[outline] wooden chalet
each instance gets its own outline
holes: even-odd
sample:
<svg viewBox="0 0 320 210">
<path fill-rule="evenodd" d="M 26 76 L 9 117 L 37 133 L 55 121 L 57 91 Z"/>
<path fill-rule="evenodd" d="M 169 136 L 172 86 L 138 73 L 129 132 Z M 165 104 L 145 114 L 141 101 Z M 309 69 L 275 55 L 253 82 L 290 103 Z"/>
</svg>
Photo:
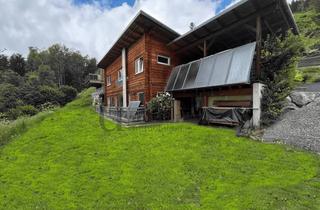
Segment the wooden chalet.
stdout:
<svg viewBox="0 0 320 210">
<path fill-rule="evenodd" d="M 256 117 L 255 125 L 259 124 L 261 90 L 262 86 L 259 82 L 261 71 L 260 52 L 262 40 L 271 34 L 284 34 L 289 30 L 298 35 L 298 29 L 286 0 L 242 0 L 187 33 L 181 35 L 142 11 L 139 12 L 97 66 L 104 69 L 104 83 L 105 103 L 106 107 L 127 107 L 129 102 L 140 100 L 143 106 L 160 92 L 167 91 L 173 94 L 176 101 L 175 106 L 175 115 L 177 119 L 191 117 L 199 115 L 203 107 L 231 107 L 252 108 Z"/>
</svg>

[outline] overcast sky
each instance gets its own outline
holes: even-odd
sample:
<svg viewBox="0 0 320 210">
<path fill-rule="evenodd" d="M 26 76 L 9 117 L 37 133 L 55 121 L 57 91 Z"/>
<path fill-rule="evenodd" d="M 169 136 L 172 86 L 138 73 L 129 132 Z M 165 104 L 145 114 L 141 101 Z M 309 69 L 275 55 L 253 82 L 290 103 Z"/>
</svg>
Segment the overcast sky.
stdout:
<svg viewBox="0 0 320 210">
<path fill-rule="evenodd" d="M 10 54 L 16 52 L 27 55 L 29 46 L 37 47 L 41 49 L 46 48 L 55 43 L 63 44 L 72 49 L 79 50 L 82 54 L 86 54 L 99 60 L 107 51 L 119 36 L 125 27 L 136 14 L 141 9 L 167 25 L 178 32 L 182 34 L 189 30 L 189 25 L 191 21 L 197 25 L 210 18 L 225 8 L 236 2 L 238 0 L 102 0 L 98 1 L 94 0 L 0 0 L 0 52 L 6 49 L 5 53 Z"/>
</svg>

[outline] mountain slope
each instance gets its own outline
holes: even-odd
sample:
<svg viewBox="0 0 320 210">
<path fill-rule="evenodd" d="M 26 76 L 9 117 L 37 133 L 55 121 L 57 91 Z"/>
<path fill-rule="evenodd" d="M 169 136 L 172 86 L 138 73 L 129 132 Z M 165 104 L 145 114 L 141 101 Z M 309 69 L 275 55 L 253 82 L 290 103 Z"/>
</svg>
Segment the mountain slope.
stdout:
<svg viewBox="0 0 320 210">
<path fill-rule="evenodd" d="M 35 126 L 0 149 L 0 209 L 197 209 L 222 209 L 226 208 L 247 209 L 317 209 L 320 205 L 320 161 L 318 156 L 279 145 L 264 144 L 235 136 L 235 131 L 228 129 L 205 127 L 187 123 L 165 124 L 148 127 L 130 128 L 122 128 L 109 121 L 100 118 L 90 107 L 90 90 L 82 94 L 78 99 L 52 114 Z"/>
</svg>

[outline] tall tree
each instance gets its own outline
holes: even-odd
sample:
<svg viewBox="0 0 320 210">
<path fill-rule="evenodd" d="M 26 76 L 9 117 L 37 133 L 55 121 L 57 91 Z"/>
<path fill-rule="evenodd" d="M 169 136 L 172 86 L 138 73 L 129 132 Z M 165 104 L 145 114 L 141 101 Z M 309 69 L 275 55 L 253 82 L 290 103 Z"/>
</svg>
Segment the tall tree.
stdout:
<svg viewBox="0 0 320 210">
<path fill-rule="evenodd" d="M 37 71 L 38 75 L 39 82 L 41 85 L 54 86 L 55 86 L 55 77 L 54 73 L 51 69 L 50 66 L 46 65 L 40 65 Z"/>
<path fill-rule="evenodd" d="M 26 70 L 29 71 L 34 71 L 38 69 L 40 65 L 44 62 L 37 48 L 33 47 L 29 47 L 29 53 L 27 57 Z"/>
<path fill-rule="evenodd" d="M 66 55 L 68 52 L 68 48 L 65 47 L 58 44 L 55 44 L 48 48 L 47 53 L 47 55 L 48 63 L 45 63 L 51 67 L 51 68 L 55 73 L 57 81 L 57 84 L 60 86 L 65 85 L 65 68 L 68 62 L 66 60 Z"/>
<path fill-rule="evenodd" d="M 17 73 L 21 76 L 24 76 L 26 72 L 25 66 L 26 64 L 24 59 L 21 54 L 15 54 L 11 55 L 9 62 L 10 64 L 10 69 L 11 69 Z"/>
<path fill-rule="evenodd" d="M 4 70 L 9 68 L 9 64 L 8 57 L 6 55 L 0 54 L 0 70 Z"/>
<path fill-rule="evenodd" d="M 320 0 L 311 0 L 310 5 L 311 6 L 318 12 L 320 12 Z"/>
</svg>

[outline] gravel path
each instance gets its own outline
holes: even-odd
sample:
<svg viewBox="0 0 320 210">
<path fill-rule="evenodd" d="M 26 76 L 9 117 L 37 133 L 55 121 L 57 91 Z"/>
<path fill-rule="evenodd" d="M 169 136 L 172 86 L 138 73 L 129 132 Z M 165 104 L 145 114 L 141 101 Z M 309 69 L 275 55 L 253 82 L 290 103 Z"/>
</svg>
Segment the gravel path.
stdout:
<svg viewBox="0 0 320 210">
<path fill-rule="evenodd" d="M 315 101 L 297 110 L 291 111 L 285 114 L 280 121 L 275 124 L 266 130 L 263 137 L 264 141 L 273 141 L 278 140 L 282 141 L 287 144 L 293 145 L 302 148 L 320 153 L 320 97 L 316 97 Z"/>
<path fill-rule="evenodd" d="M 303 92 L 320 92 L 320 82 L 316 82 L 318 83 L 309 84 L 305 84 L 296 89 L 296 91 Z"/>
</svg>

